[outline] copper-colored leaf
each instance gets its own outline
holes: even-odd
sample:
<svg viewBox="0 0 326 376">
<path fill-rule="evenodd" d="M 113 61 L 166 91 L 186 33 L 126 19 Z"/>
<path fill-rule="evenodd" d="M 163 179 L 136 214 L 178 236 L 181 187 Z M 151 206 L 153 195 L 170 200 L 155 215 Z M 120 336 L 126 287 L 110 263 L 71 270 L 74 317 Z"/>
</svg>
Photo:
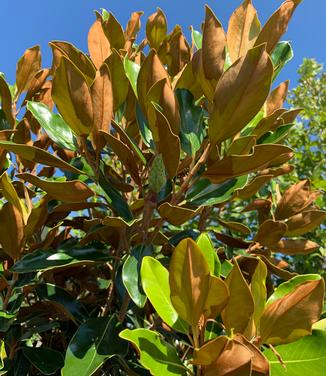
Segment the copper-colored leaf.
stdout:
<svg viewBox="0 0 326 376">
<path fill-rule="evenodd" d="M 142 11 L 138 11 L 132 13 L 127 25 L 125 33 L 127 39 L 130 40 L 136 38 L 141 26 L 140 18 L 143 14 L 143 12 Z"/>
<path fill-rule="evenodd" d="M 228 27 L 227 36 L 227 40 L 228 50 L 232 61 L 234 62 L 240 57 L 244 56 L 249 49 L 253 47 L 256 40 L 260 31 L 261 27 L 259 20 L 257 16 L 257 12 L 253 5 L 251 0 L 244 0 L 242 4 L 237 8 L 231 16 Z"/>
<path fill-rule="evenodd" d="M 112 85 L 109 70 L 106 64 L 103 64 L 98 70 L 93 84 L 91 88 L 92 105 L 93 109 L 94 116 L 93 121 L 93 141 L 96 145 L 96 149 L 100 150 L 103 145 L 98 139 L 98 131 L 101 130 L 109 132 L 111 119 L 112 119 L 113 107 L 113 100 Z"/>
<path fill-rule="evenodd" d="M 209 287 L 204 308 L 204 315 L 206 319 L 215 319 L 221 312 L 225 307 L 229 299 L 230 293 L 227 285 L 221 278 L 211 275 L 209 283 Z"/>
<path fill-rule="evenodd" d="M 50 69 L 41 69 L 41 70 L 37 72 L 30 82 L 28 90 L 25 97 L 24 102 L 34 99 L 32 98 L 39 93 L 42 89 L 46 81 L 46 80 L 50 74 Z"/>
<path fill-rule="evenodd" d="M 41 54 L 39 46 L 35 46 L 26 50 L 24 54 L 19 60 L 17 64 L 16 77 L 17 93 L 17 97 L 24 91 L 28 90 L 31 81 L 35 75 L 41 68 Z"/>
<path fill-rule="evenodd" d="M 212 143 L 219 143 L 235 135 L 258 113 L 265 101 L 269 92 L 273 73 L 273 65 L 265 49 L 265 45 L 261 45 L 248 51 L 247 55 L 234 63 L 221 77 L 217 85 L 214 96 L 214 103 L 209 125 L 209 137 Z"/>
<path fill-rule="evenodd" d="M 203 66 L 205 77 L 209 80 L 218 80 L 223 72 L 224 65 L 225 59 L 225 55 L 226 37 L 223 28 L 221 24 L 211 9 L 206 5 L 206 9 L 205 20 L 203 29 L 202 52 L 202 56 Z"/>
<path fill-rule="evenodd" d="M 206 343 L 199 348 L 194 351 L 193 359 L 193 363 L 197 365 L 201 365 L 208 366 L 216 360 L 222 352 L 225 346 L 229 339 L 225 336 L 219 336 Z"/>
<path fill-rule="evenodd" d="M 217 220 L 222 226 L 234 231 L 239 232 L 245 235 L 249 235 L 251 231 L 250 230 L 247 226 L 239 222 L 229 221 L 224 221 L 219 218 L 217 218 Z"/>
<path fill-rule="evenodd" d="M 266 183 L 270 181 L 273 176 L 274 175 L 260 175 L 262 176 L 257 176 L 251 181 L 245 187 L 241 189 L 236 191 L 236 197 L 238 197 L 241 199 L 245 200 L 249 199 L 255 195 Z"/>
<path fill-rule="evenodd" d="M 204 372 L 204 376 L 251 376 L 252 362 L 253 355 L 251 351 L 244 345 L 238 341 L 234 339 L 229 340 L 221 354 L 218 357 L 211 365 L 205 368 Z"/>
<path fill-rule="evenodd" d="M 156 128 L 158 132 L 158 140 L 155 140 L 159 153 L 162 154 L 163 161 L 168 175 L 171 179 L 177 174 L 179 164 L 180 156 L 180 142 L 179 137 L 172 132 L 171 127 L 167 119 L 159 109 L 158 110 L 154 105 L 156 114 Z"/>
<path fill-rule="evenodd" d="M 304 239 L 299 239 L 295 240 L 291 239 L 283 239 L 278 242 L 272 246 L 271 245 L 270 250 L 277 253 L 281 253 L 289 255 L 306 254 L 312 253 L 313 252 L 317 250 L 320 246 L 316 243 L 312 241 Z"/>
<path fill-rule="evenodd" d="M 284 81 L 286 82 L 281 83 L 278 87 L 271 92 L 267 99 L 266 104 L 266 112 L 267 116 L 268 116 L 274 113 L 274 112 L 282 107 L 287 95 L 288 89 L 289 81 Z"/>
<path fill-rule="evenodd" d="M 106 58 L 110 55 L 111 51 L 110 45 L 109 41 L 105 35 L 102 26 L 102 20 L 98 17 L 90 29 L 88 35 L 88 49 L 92 60 L 97 69 L 101 67 Z"/>
<path fill-rule="evenodd" d="M 178 244 L 173 253 L 170 263 L 170 267 L 169 280 L 171 292 L 171 300 L 173 305 L 180 317 L 194 327 L 196 327 L 201 316 L 204 312 L 205 304 L 210 281 L 209 268 L 207 263 L 205 257 L 195 242 L 191 239 L 184 239 Z"/>
<path fill-rule="evenodd" d="M 0 91 L 1 107 L 4 112 L 6 116 L 6 118 L 12 129 L 15 125 L 15 118 L 12 109 L 12 98 L 11 93 L 9 87 L 4 78 L 0 75 Z"/>
<path fill-rule="evenodd" d="M 260 225 L 256 235 L 254 238 L 255 241 L 265 246 L 270 246 L 278 242 L 284 235 L 287 230 L 287 225 L 283 222 L 279 221 L 267 220 Z"/>
<path fill-rule="evenodd" d="M 157 7 L 157 12 L 156 12 L 149 17 L 146 26 L 146 36 L 149 43 L 150 47 L 156 49 L 157 51 L 159 47 L 166 35 L 167 31 L 167 21 L 165 15 L 161 9 Z"/>
<path fill-rule="evenodd" d="M 269 54 L 272 51 L 281 37 L 286 31 L 290 20 L 295 9 L 302 0 L 286 0 L 275 13 L 271 16 L 262 29 L 256 41 L 255 45 L 257 46 L 263 43 L 267 43 L 266 49 Z"/>
<path fill-rule="evenodd" d="M 136 159 L 131 151 L 128 146 L 121 141 L 117 138 L 105 132 L 100 131 L 100 135 L 102 135 L 113 151 L 118 157 L 119 159 L 126 168 L 128 172 L 132 177 L 135 182 L 139 185 L 141 184 L 140 176 L 137 164 Z"/>
<path fill-rule="evenodd" d="M 0 227 L 0 243 L 4 252 L 13 259 L 18 259 L 23 249 L 25 241 L 24 224 L 23 216 L 19 210 L 15 206 L 8 202 L 1 207 L 0 213 L 0 223 L 2 224 Z"/>
<path fill-rule="evenodd" d="M 145 110 L 146 98 L 147 94 L 152 86 L 157 82 L 163 79 L 169 80 L 168 75 L 164 67 L 156 53 L 155 50 L 151 50 L 150 52 L 144 61 L 141 67 L 138 75 L 137 84 L 137 88 L 138 96 L 139 100 Z"/>
<path fill-rule="evenodd" d="M 288 280 L 296 276 L 298 274 L 283 269 L 283 268 L 288 266 L 283 264 L 285 263 L 274 262 L 276 261 L 272 259 L 269 259 L 263 255 L 259 255 L 259 257 L 263 260 L 267 267 L 270 273 L 271 273 L 281 278 L 281 279 Z"/>
<path fill-rule="evenodd" d="M 249 154 L 251 150 L 255 145 L 256 141 L 256 137 L 254 136 L 243 136 L 245 137 L 240 137 L 234 140 L 231 144 L 227 150 L 227 155 L 242 155 Z"/>
<path fill-rule="evenodd" d="M 20 144 L 16 144 L 9 141 L 0 141 L 0 146 L 8 151 L 16 154 L 20 157 L 27 160 L 32 162 L 39 163 L 49 166 L 60 168 L 60 169 L 70 171 L 79 174 L 83 174 L 83 172 L 66 162 L 60 159 L 46 151 L 38 147 Z"/>
<path fill-rule="evenodd" d="M 80 181 L 76 180 L 61 182 L 63 181 L 51 181 L 43 180 L 34 175 L 26 173 L 18 174 L 17 173 L 17 177 L 32 184 L 48 193 L 51 196 L 58 200 L 66 202 L 79 202 L 85 200 L 94 195 L 94 192 L 84 183 Z"/>
<path fill-rule="evenodd" d="M 174 225 L 179 226 L 184 223 L 188 221 L 199 213 L 201 209 L 193 210 L 186 208 L 185 208 L 178 206 L 172 205 L 169 203 L 163 203 L 163 204 L 159 206 L 158 210 L 160 215 L 163 219 L 165 219 L 170 223 Z"/>
<path fill-rule="evenodd" d="M 310 191 L 310 182 L 307 180 L 303 180 L 288 188 L 284 193 L 282 197 L 278 203 L 275 213 L 275 219 L 283 219 L 288 218 L 300 212 L 306 208 L 313 203 L 315 199 L 317 199 L 321 192 L 318 191 Z"/>
<path fill-rule="evenodd" d="M 230 293 L 230 297 L 226 306 L 222 313 L 222 320 L 229 334 L 232 330 L 236 333 L 243 333 L 246 329 L 251 320 L 254 310 L 254 301 L 249 286 L 244 278 L 237 262 L 234 259 L 234 265 L 231 272 L 230 272 L 225 281 L 228 286 Z"/>
<path fill-rule="evenodd" d="M 108 19 L 102 22 L 102 24 L 103 30 L 106 36 L 109 41 L 111 48 L 111 49 L 115 49 L 118 51 L 124 48 L 125 42 L 125 38 L 123 29 L 119 22 L 117 20 L 112 13 L 109 13 L 109 15 Z"/>
<path fill-rule="evenodd" d="M 248 242 L 247 242 L 242 239 L 237 238 L 224 234 L 214 231 L 214 234 L 217 240 L 221 242 L 234 248 L 245 249 L 247 249 L 250 245 L 252 243 Z"/>
<path fill-rule="evenodd" d="M 295 341 L 301 337 L 311 334 L 311 328 L 313 323 L 318 321 L 322 310 L 324 293 L 324 282 L 321 277 L 318 279 L 308 281 L 297 286 L 295 290 L 274 301 L 267 306 L 261 318 L 261 342 L 276 345 Z"/>
<path fill-rule="evenodd" d="M 70 43 L 62 41 L 53 41 L 49 43 L 52 50 L 53 56 L 52 68 L 54 75 L 57 68 L 59 67 L 61 59 L 64 55 L 72 64 L 74 64 L 83 75 L 89 86 L 90 86 L 95 78 L 96 73 L 96 69 L 93 63 L 89 57 Z"/>
<path fill-rule="evenodd" d="M 89 87 L 83 75 L 70 60 L 63 56 L 58 67 L 55 72 L 52 89 L 52 97 L 60 113 L 66 122 L 77 135 L 82 136 L 88 135 L 92 129 L 93 121 L 93 115 L 92 100 Z"/>
<path fill-rule="evenodd" d="M 300 236 L 306 233 L 311 231 L 320 225 L 325 220 L 326 216 L 326 211 L 316 210 L 306 210 L 289 218 L 287 222 L 288 229 L 286 233 L 287 236 Z"/>
<path fill-rule="evenodd" d="M 192 59 L 192 72 L 196 82 L 200 85 L 202 91 L 207 99 L 211 102 L 213 102 L 215 87 L 215 81 L 211 81 L 206 78 L 204 73 L 203 64 L 202 50 L 201 49 L 197 51 L 196 51 Z"/>
<path fill-rule="evenodd" d="M 212 183 L 219 183 L 231 178 L 257 171 L 267 166 L 273 158 L 277 157 L 281 154 L 290 153 L 291 149 L 282 145 L 265 144 L 255 146 L 252 155 L 237 156 L 239 155 L 228 156 L 216 162 L 208 167 L 204 175 L 211 180 Z"/>
</svg>

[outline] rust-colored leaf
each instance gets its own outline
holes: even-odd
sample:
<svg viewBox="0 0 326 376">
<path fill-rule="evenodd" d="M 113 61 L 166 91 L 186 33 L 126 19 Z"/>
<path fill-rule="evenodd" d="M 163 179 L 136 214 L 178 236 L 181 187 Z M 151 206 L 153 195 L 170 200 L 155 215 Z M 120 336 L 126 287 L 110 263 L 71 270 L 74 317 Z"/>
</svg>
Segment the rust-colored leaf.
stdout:
<svg viewBox="0 0 326 376">
<path fill-rule="evenodd" d="M 160 215 L 163 219 L 165 219 L 170 223 L 174 225 L 179 226 L 188 221 L 199 213 L 201 209 L 193 210 L 186 208 L 178 206 L 172 205 L 169 203 L 163 203 L 163 204 L 159 206 L 158 210 Z"/>
<path fill-rule="evenodd" d="M 60 169 L 70 171 L 79 174 L 83 174 L 82 170 L 79 170 L 73 166 L 59 158 L 40 148 L 33 146 L 26 145 L 20 144 L 16 144 L 9 141 L 0 141 L 0 146 L 8 151 L 16 154 L 20 157 L 27 160 L 32 162 L 39 163 L 50 166 L 60 168 Z"/>
<path fill-rule="evenodd" d="M 0 223 L 2 224 L 0 227 L 0 243 L 4 252 L 13 259 L 19 259 L 24 246 L 25 241 L 24 222 L 23 217 L 20 211 L 11 203 L 7 202 L 2 207 L 0 210 Z"/>
<path fill-rule="evenodd" d="M 79 202 L 85 200 L 94 195 L 94 192 L 84 183 L 80 181 L 76 180 L 61 182 L 63 181 L 51 181 L 43 180 L 34 175 L 26 173 L 18 174 L 17 173 L 17 177 L 32 184 L 48 193 L 49 195 L 58 200 L 66 202 Z"/>
<path fill-rule="evenodd" d="M 138 185 L 141 185 L 141 182 L 138 168 L 135 156 L 133 154 L 127 145 L 117 138 L 105 132 L 100 131 L 100 135 L 102 135 L 113 151 L 118 157 L 119 159 L 126 168 L 133 179 Z"/>
<path fill-rule="evenodd" d="M 142 11 L 138 11 L 132 13 L 127 25 L 125 33 L 127 40 L 131 40 L 136 38 L 139 31 L 141 27 L 141 23 L 140 18 L 143 14 L 143 12 Z"/>
<path fill-rule="evenodd" d="M 106 64 L 103 64 L 98 70 L 93 84 L 91 88 L 92 105 L 93 109 L 94 116 L 93 121 L 93 140 L 96 146 L 97 145 L 96 149 L 101 150 L 103 143 L 98 140 L 99 136 L 97 132 L 101 130 L 109 132 L 113 111 L 113 100 L 112 85 L 109 70 Z"/>
<path fill-rule="evenodd" d="M 236 191 L 236 197 L 238 197 L 241 199 L 245 200 L 249 199 L 255 195 L 266 183 L 270 181 L 273 176 L 274 175 L 260 175 L 262 176 L 257 176 L 251 181 L 245 187 L 241 189 Z"/>
<path fill-rule="evenodd" d="M 229 156 L 217 161 L 208 167 L 204 174 L 213 183 L 219 183 L 231 178 L 243 175 L 260 170 L 267 166 L 273 158 L 277 157 L 281 154 L 290 153 L 291 149 L 282 145 L 265 144 L 255 146 L 253 153 L 249 155 L 239 156 L 237 155 Z"/>
<path fill-rule="evenodd" d="M 245 235 L 249 235 L 251 231 L 250 230 L 247 226 L 239 222 L 229 221 L 224 221 L 219 218 L 217 218 L 217 220 L 222 226 L 234 231 L 239 232 Z"/>
<path fill-rule="evenodd" d="M 248 285 L 242 274 L 242 273 L 236 260 L 234 260 L 234 265 L 232 270 L 225 280 L 230 292 L 230 297 L 226 306 L 222 313 L 222 319 L 228 333 L 231 333 L 232 329 L 236 333 L 243 333 L 246 329 L 252 318 L 254 311 L 254 303 L 252 294 Z"/>
<path fill-rule="evenodd" d="M 309 180 L 303 180 L 288 188 L 284 193 L 282 197 L 279 201 L 275 213 L 275 219 L 285 219 L 290 217 L 300 212 L 306 208 L 310 205 L 317 199 L 320 194 L 320 191 L 310 191 L 310 184 Z"/>
<path fill-rule="evenodd" d="M 209 137 L 212 143 L 219 143 L 235 135 L 256 115 L 263 105 L 268 95 L 271 83 L 273 72 L 273 65 L 265 49 L 265 45 L 261 45 L 248 51 L 247 55 L 234 63 L 222 76 L 217 84 L 214 96 L 214 103 L 209 125 Z"/>
<path fill-rule="evenodd" d="M 178 244 L 173 253 L 170 263 L 170 267 L 169 280 L 171 292 L 171 300 L 174 307 L 180 316 L 182 318 L 194 327 L 197 327 L 199 319 L 204 312 L 205 303 L 210 282 L 209 268 L 205 258 L 198 246 L 192 239 L 184 239 Z"/>
<path fill-rule="evenodd" d="M 287 225 L 283 222 L 279 221 L 267 220 L 260 225 L 256 235 L 254 238 L 255 241 L 265 246 L 270 246 L 278 242 L 284 235 L 287 230 Z"/>
<path fill-rule="evenodd" d="M 203 28 L 202 53 L 203 68 L 205 76 L 208 80 L 218 80 L 221 76 L 223 72 L 225 57 L 226 37 L 223 28 L 221 24 L 211 9 L 206 5 L 205 20 Z"/>
<path fill-rule="evenodd" d="M 24 104 L 27 101 L 32 100 L 34 96 L 38 94 L 42 89 L 46 81 L 46 80 L 50 74 L 50 69 L 41 69 L 41 70 L 37 72 L 30 82 L 29 87 L 24 100 Z"/>
<path fill-rule="evenodd" d="M 180 156 L 180 142 L 179 137 L 172 132 L 171 127 L 167 119 L 159 109 L 158 110 L 154 105 L 156 114 L 156 128 L 158 132 L 158 140 L 155 140 L 157 147 L 159 153 L 162 154 L 163 161 L 168 175 L 172 180 L 177 173 L 179 164 Z"/>
<path fill-rule="evenodd" d="M 256 40 L 261 29 L 261 26 L 257 14 L 257 12 L 253 5 L 251 0 L 244 0 L 242 4 L 237 8 L 231 16 L 228 27 L 227 35 L 227 39 L 228 51 L 230 55 L 232 62 L 234 62 L 239 58 L 246 55 L 247 51 L 253 47 Z"/>
<path fill-rule="evenodd" d="M 63 56 L 58 67 L 55 72 L 52 89 L 52 97 L 61 115 L 77 136 L 87 136 L 91 131 L 93 124 L 93 116 L 92 99 L 89 87 L 83 75 L 70 60 Z"/>
<path fill-rule="evenodd" d="M 313 323 L 318 321 L 322 310 L 324 293 L 324 280 L 320 277 L 320 279 L 308 281 L 297 286 L 295 290 L 278 299 L 267 305 L 261 319 L 261 342 L 276 345 L 284 343 L 292 342 L 306 335 L 311 334 L 311 328 Z"/>
<path fill-rule="evenodd" d="M 197 365 L 209 366 L 212 363 L 217 359 L 222 352 L 225 347 L 226 343 L 228 342 L 228 338 L 225 336 L 218 336 L 212 340 L 208 342 L 207 342 L 199 348 L 194 351 L 193 359 L 193 363 Z"/>
<path fill-rule="evenodd" d="M 89 57 L 73 45 L 70 43 L 62 41 L 53 41 L 49 43 L 52 50 L 53 56 L 52 69 L 54 75 L 57 68 L 59 67 L 61 59 L 63 56 L 67 59 L 78 68 L 85 78 L 90 87 L 95 77 L 96 73 L 96 69 L 93 63 Z"/>
<path fill-rule="evenodd" d="M 19 60 L 17 64 L 16 75 L 17 97 L 23 92 L 27 90 L 31 81 L 35 75 L 41 68 L 41 54 L 39 45 L 34 47 L 27 49 L 24 54 Z"/>
<path fill-rule="evenodd" d="M 167 21 L 165 15 L 161 9 L 157 7 L 157 11 L 150 16 L 147 21 L 146 28 L 146 36 L 149 43 L 150 47 L 157 50 L 164 39 L 166 35 L 167 31 Z"/>
<path fill-rule="evenodd" d="M 270 247 L 270 250 L 277 253 L 281 253 L 289 255 L 306 254 L 312 253 L 313 252 L 317 250 L 320 246 L 320 245 L 312 241 L 304 239 L 299 239 L 295 240 L 291 239 L 283 239 L 278 242 Z"/>
<path fill-rule="evenodd" d="M 256 41 L 255 45 L 257 46 L 263 43 L 267 43 L 266 50 L 269 54 L 272 51 L 281 37 L 286 31 L 290 20 L 295 9 L 299 4 L 303 0 L 285 0 L 280 7 L 269 19 L 263 27 Z"/>
<path fill-rule="evenodd" d="M 243 239 L 237 238 L 224 234 L 214 231 L 214 234 L 217 240 L 221 242 L 234 248 L 245 249 L 247 249 L 250 245 L 252 243 L 244 241 Z"/>
<path fill-rule="evenodd" d="M 252 362 L 253 355 L 251 351 L 244 345 L 238 341 L 234 339 L 229 340 L 222 352 L 215 361 L 204 369 L 204 376 L 251 376 Z"/>
<path fill-rule="evenodd" d="M 205 304 L 204 309 L 204 315 L 206 319 L 215 319 L 221 312 L 225 307 L 230 297 L 230 293 L 227 285 L 221 278 L 211 275 L 209 282 L 209 290 L 208 290 Z"/>
<path fill-rule="evenodd" d="M 254 136 L 244 136 L 246 137 L 241 137 L 234 140 L 231 144 L 227 150 L 227 155 L 242 155 L 249 154 L 251 150 L 255 145 L 256 141 L 256 137 Z"/>
<path fill-rule="evenodd" d="M 1 107 L 6 116 L 6 118 L 12 129 L 13 128 L 14 128 L 16 120 L 12 110 L 12 98 L 11 93 L 9 87 L 4 78 L 0 75 L 0 91 Z"/>
<path fill-rule="evenodd" d="M 88 49 L 92 60 L 97 69 L 101 67 L 103 63 L 110 54 L 111 50 L 110 44 L 108 39 L 105 35 L 102 26 L 102 21 L 100 17 L 98 17 L 91 27 L 88 34 Z"/>
<path fill-rule="evenodd" d="M 287 236 L 300 236 L 306 233 L 311 231 L 320 225 L 325 220 L 326 216 L 326 211 L 316 210 L 306 210 L 289 218 L 287 222 L 288 229 L 286 233 Z"/>
<path fill-rule="evenodd" d="M 111 49 L 115 49 L 118 51 L 124 48 L 125 42 L 125 38 L 123 29 L 119 22 L 117 20 L 112 13 L 109 13 L 109 15 L 108 19 L 102 22 L 102 24 L 103 30 L 110 44 L 111 48 Z"/>
<path fill-rule="evenodd" d="M 288 93 L 288 89 L 289 81 L 284 81 L 286 82 L 281 83 L 278 87 L 271 92 L 267 99 L 266 104 L 266 112 L 267 116 L 268 116 L 272 114 L 277 110 L 281 109 L 282 106 L 286 99 L 287 93 Z"/>
</svg>

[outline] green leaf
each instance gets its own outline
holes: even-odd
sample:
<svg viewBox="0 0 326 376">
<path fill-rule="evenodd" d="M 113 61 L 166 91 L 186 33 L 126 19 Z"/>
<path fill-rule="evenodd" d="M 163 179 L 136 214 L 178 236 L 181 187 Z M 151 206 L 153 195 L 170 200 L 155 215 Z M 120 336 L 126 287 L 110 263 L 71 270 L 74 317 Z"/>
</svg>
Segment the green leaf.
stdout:
<svg viewBox="0 0 326 376">
<path fill-rule="evenodd" d="M 291 61 L 294 56 L 293 50 L 291 45 L 290 42 L 286 41 L 282 41 L 277 44 L 272 53 L 271 56 L 272 61 L 274 66 L 274 72 L 273 81 L 275 80 L 284 66 L 290 61 Z"/>
<path fill-rule="evenodd" d="M 221 264 L 213 245 L 213 244 L 210 237 L 208 233 L 201 233 L 197 239 L 196 241 L 199 247 L 203 253 L 209 266 L 210 272 L 213 276 L 214 275 L 218 277 L 220 276 L 221 268 Z"/>
<path fill-rule="evenodd" d="M 119 191 L 112 187 L 109 182 L 108 182 L 102 169 L 101 169 L 99 177 L 99 184 L 101 188 L 102 188 L 106 195 L 106 197 L 114 210 L 117 214 L 127 221 L 129 221 L 133 220 L 133 216 L 131 211 L 126 201 L 122 196 Z"/>
<path fill-rule="evenodd" d="M 271 376 L 299 376 L 304 375 L 319 376 L 324 375 L 325 371 L 326 357 L 326 332 L 319 330 L 313 330 L 312 334 L 292 343 L 277 346 L 276 350 L 280 355 L 287 369 L 284 369 L 277 359 L 273 351 L 269 350 L 264 351 L 264 355 L 269 359 L 271 367 Z"/>
<path fill-rule="evenodd" d="M 78 322 L 82 322 L 89 318 L 88 312 L 82 303 L 72 297 L 67 291 L 60 287 L 49 283 L 45 283 L 37 286 L 35 290 L 41 301 L 47 300 L 56 302 L 64 307 L 68 314 L 74 319 Z"/>
<path fill-rule="evenodd" d="M 272 144 L 277 143 L 283 139 L 288 133 L 290 129 L 294 126 L 293 122 L 292 124 L 288 124 L 281 126 L 278 128 L 273 132 L 269 132 L 260 137 L 257 143 L 258 144 Z"/>
<path fill-rule="evenodd" d="M 78 248 L 60 249 L 56 251 L 39 249 L 26 255 L 20 260 L 15 263 L 11 269 L 14 272 L 21 273 L 25 273 L 49 270 L 62 267 L 71 266 L 76 264 L 78 265 L 97 262 L 104 262 L 110 260 L 110 258 L 106 249 L 102 249 L 100 250 L 93 247 L 88 247 L 86 248 Z"/>
<path fill-rule="evenodd" d="M 131 298 L 138 307 L 144 307 L 146 300 L 146 296 L 142 290 L 140 282 L 140 269 L 144 256 L 148 256 L 152 254 L 152 246 L 143 246 L 141 245 L 134 248 L 131 253 L 126 260 L 123 266 L 122 271 L 122 277 L 123 283 L 129 294 Z"/>
<path fill-rule="evenodd" d="M 268 305 L 272 303 L 295 290 L 297 286 L 304 283 L 309 281 L 320 280 L 321 276 L 317 274 L 307 274 L 305 275 L 300 275 L 296 276 L 285 282 L 279 285 L 273 293 L 268 299 L 266 304 Z"/>
<path fill-rule="evenodd" d="M 42 103 L 29 101 L 26 107 L 31 112 L 34 117 L 45 130 L 51 140 L 52 140 L 59 146 L 63 148 L 75 151 L 77 150 L 77 143 L 75 138 L 70 128 L 60 115 L 52 113 L 46 105 Z"/>
<path fill-rule="evenodd" d="M 140 66 L 136 63 L 128 59 L 127 56 L 124 59 L 124 67 L 126 75 L 133 89 L 136 98 L 138 97 L 137 92 L 137 80 L 140 68 Z"/>
<path fill-rule="evenodd" d="M 143 258 L 141 269 L 141 275 L 142 287 L 151 303 L 162 320 L 174 329 L 186 333 L 188 332 L 188 326 L 178 315 L 172 304 L 170 296 L 169 273 L 167 269 L 157 260 L 152 257 L 147 256 Z"/>
<path fill-rule="evenodd" d="M 136 108 L 136 118 L 140 133 L 143 141 L 145 145 L 153 149 L 154 149 L 154 143 L 152 133 L 150 129 L 146 119 L 137 101 Z"/>
<path fill-rule="evenodd" d="M 179 104 L 181 119 L 181 129 L 180 136 L 182 149 L 189 155 L 194 156 L 201 146 L 203 140 L 205 136 L 205 131 L 203 119 L 204 119 L 204 112 L 202 107 L 195 105 L 194 97 L 192 93 L 186 89 L 177 89 L 176 94 Z"/>
<path fill-rule="evenodd" d="M 222 275 L 225 279 L 228 276 L 231 271 L 233 267 L 233 265 L 230 261 L 226 260 L 221 264 L 221 277 Z"/>
<path fill-rule="evenodd" d="M 237 178 L 231 179 L 221 184 L 211 184 L 208 179 L 202 180 L 194 185 L 195 195 L 190 190 L 190 194 L 186 198 L 187 202 L 191 205 L 198 206 L 203 205 L 210 206 L 218 204 L 226 201 L 230 199 L 236 189 L 241 189 L 246 185 L 248 177 L 245 175 Z"/>
<path fill-rule="evenodd" d="M 109 358 L 115 355 L 119 355 L 124 356 L 127 350 L 125 342 L 120 339 L 118 335 L 122 328 L 121 324 L 115 316 L 110 317 L 92 318 L 80 326 L 69 343 L 65 358 L 65 364 L 62 370 L 62 376 L 90 376 Z"/>
<path fill-rule="evenodd" d="M 151 372 L 152 376 L 157 376 L 184 375 L 188 374 L 185 368 L 178 356 L 175 348 L 161 339 L 158 333 L 145 329 L 138 329 L 132 330 L 126 329 L 120 333 L 120 337 L 132 342 L 136 347 L 140 355 L 140 363 Z"/>
<path fill-rule="evenodd" d="M 23 347 L 22 351 L 24 355 L 42 374 L 47 375 L 51 375 L 59 369 L 63 367 L 64 363 L 64 359 L 61 353 L 57 351 L 53 350 L 49 348 L 39 347 L 40 348 Z"/>
<path fill-rule="evenodd" d="M 191 27 L 192 34 L 192 38 L 194 42 L 196 49 L 198 50 L 202 48 L 202 38 L 203 38 L 202 34 L 198 31 L 192 28 Z"/>
</svg>

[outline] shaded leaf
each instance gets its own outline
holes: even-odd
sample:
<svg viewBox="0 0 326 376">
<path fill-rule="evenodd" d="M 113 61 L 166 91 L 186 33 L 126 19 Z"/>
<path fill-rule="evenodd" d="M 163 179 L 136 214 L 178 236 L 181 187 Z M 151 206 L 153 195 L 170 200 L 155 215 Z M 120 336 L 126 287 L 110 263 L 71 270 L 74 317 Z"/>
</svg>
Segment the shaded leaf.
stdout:
<svg viewBox="0 0 326 376">
<path fill-rule="evenodd" d="M 63 367 L 64 363 L 64 358 L 60 352 L 49 348 L 41 347 L 23 347 L 22 350 L 25 357 L 44 375 L 50 375 L 54 373 L 59 369 Z"/>
<path fill-rule="evenodd" d="M 188 221 L 195 216 L 200 213 L 200 209 L 194 210 L 193 210 L 179 206 L 171 205 L 172 204 L 166 202 L 159 206 L 158 210 L 161 217 L 174 225 L 179 226 Z"/>
</svg>

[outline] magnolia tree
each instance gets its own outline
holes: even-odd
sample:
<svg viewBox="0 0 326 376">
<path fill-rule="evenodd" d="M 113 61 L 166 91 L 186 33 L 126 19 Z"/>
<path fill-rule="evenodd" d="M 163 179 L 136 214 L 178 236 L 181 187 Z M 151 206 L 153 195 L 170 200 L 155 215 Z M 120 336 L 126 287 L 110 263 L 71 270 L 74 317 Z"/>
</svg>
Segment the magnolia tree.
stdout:
<svg viewBox="0 0 326 376">
<path fill-rule="evenodd" d="M 191 28 L 192 40 L 188 41 L 179 25 L 168 34 L 166 17 L 160 8 L 146 21 L 146 38 L 136 44 L 142 12 L 134 12 L 124 30 L 112 14 L 104 10 L 98 13 L 88 35 L 88 55 L 67 42 L 52 41 L 53 62 L 51 68 L 42 68 L 40 48 L 36 46 L 27 50 L 17 64 L 16 82 L 12 87 L 0 75 L 0 171 L 1 206 L 0 215 L 1 271 L 0 288 L 1 374 L 14 375 L 191 375 L 219 376 L 322 375 L 326 356 L 325 322 L 321 320 L 325 281 L 317 274 L 298 275 L 289 261 L 292 255 L 309 254 L 320 246 L 302 236 L 320 225 L 326 214 L 314 203 L 321 192 L 311 189 L 308 179 L 282 189 L 277 178 L 291 172 L 292 148 L 283 145 L 299 111 L 283 109 L 288 87 L 287 81 L 272 89 L 274 79 L 292 55 L 290 43 L 280 40 L 300 0 L 286 0 L 262 28 L 252 1 L 246 0 L 232 13 L 226 33 L 212 10 L 207 6 L 201 32 Z"/>
</svg>

